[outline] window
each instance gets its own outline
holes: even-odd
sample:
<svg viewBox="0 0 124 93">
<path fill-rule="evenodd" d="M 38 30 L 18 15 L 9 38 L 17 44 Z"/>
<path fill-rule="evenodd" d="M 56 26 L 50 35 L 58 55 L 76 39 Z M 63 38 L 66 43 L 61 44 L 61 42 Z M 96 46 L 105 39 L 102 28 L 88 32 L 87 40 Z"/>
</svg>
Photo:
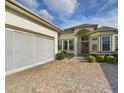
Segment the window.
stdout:
<svg viewBox="0 0 124 93">
<path fill-rule="evenodd" d="M 73 42 L 74 44 L 73 40 L 69 40 L 69 50 L 73 50 Z"/>
<path fill-rule="evenodd" d="M 110 51 L 110 36 L 108 35 L 104 36 L 102 36 L 101 47 L 102 45 L 102 51 Z"/>
<path fill-rule="evenodd" d="M 58 45 L 58 49 L 61 50 L 62 50 L 62 40 L 59 40 Z"/>
<path fill-rule="evenodd" d="M 97 44 L 92 44 L 92 51 L 97 51 Z"/>
<path fill-rule="evenodd" d="M 74 41 L 72 40 L 59 40 L 58 45 L 58 49 L 61 50 L 65 50 L 72 51 L 74 48 Z"/>
<path fill-rule="evenodd" d="M 82 36 L 81 39 L 83 41 L 87 41 L 88 40 L 88 36 Z"/>
<path fill-rule="evenodd" d="M 115 51 L 118 51 L 118 36 L 115 36 Z"/>
<path fill-rule="evenodd" d="M 98 36 L 93 37 L 95 36 L 91 37 L 91 46 L 92 50 L 91 48 L 92 51 L 97 51 L 98 49 Z"/>
<path fill-rule="evenodd" d="M 63 46 L 64 50 L 67 50 L 68 48 L 68 41 L 66 40 L 64 40 L 64 45 Z"/>
<path fill-rule="evenodd" d="M 92 41 L 97 41 L 97 37 L 93 37 L 95 38 L 92 38 Z"/>
</svg>

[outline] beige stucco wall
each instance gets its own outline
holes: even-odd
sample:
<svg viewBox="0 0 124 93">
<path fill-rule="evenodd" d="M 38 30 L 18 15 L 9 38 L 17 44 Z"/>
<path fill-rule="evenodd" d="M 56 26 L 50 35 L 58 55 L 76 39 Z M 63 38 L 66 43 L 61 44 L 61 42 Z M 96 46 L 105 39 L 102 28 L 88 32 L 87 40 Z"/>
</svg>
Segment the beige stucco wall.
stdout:
<svg viewBox="0 0 124 93">
<path fill-rule="evenodd" d="M 43 27 L 43 26 L 38 24 L 34 22 L 32 22 L 34 21 L 30 19 L 25 17 L 22 15 L 21 15 L 17 12 L 15 12 L 9 9 L 6 9 L 5 16 L 6 16 L 5 23 L 8 24 L 23 28 L 28 30 L 32 30 L 32 31 L 41 33 L 42 34 L 50 36 L 55 38 L 55 53 L 59 52 L 58 51 L 58 33 L 54 31 L 47 28 L 48 27 Z"/>
<path fill-rule="evenodd" d="M 64 33 L 63 33 L 59 35 L 59 39 L 70 39 L 74 38 L 75 33 L 76 33 L 81 30 L 84 29 L 86 29 L 91 31 L 95 28 L 91 27 L 84 27 L 82 28 L 76 28 L 75 27 L 74 32 L 70 32 L 66 33 L 68 32 Z"/>
<path fill-rule="evenodd" d="M 74 39 L 74 33 L 63 33 L 65 34 L 60 34 L 59 37 L 59 39 Z"/>
</svg>

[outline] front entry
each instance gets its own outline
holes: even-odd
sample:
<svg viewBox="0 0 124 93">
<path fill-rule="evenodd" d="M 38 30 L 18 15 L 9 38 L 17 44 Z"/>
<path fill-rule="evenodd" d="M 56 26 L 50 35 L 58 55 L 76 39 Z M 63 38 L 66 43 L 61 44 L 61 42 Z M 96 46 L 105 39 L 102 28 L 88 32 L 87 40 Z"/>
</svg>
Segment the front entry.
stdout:
<svg viewBox="0 0 124 93">
<path fill-rule="evenodd" d="M 81 42 L 81 55 L 83 56 L 87 56 L 89 52 L 89 42 Z"/>
</svg>

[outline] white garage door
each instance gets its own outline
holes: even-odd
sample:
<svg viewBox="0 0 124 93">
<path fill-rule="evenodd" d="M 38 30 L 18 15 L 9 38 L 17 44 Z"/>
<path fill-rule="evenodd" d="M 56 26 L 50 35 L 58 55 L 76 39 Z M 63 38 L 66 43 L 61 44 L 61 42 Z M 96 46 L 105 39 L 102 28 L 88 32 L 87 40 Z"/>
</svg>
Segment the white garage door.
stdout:
<svg viewBox="0 0 124 93">
<path fill-rule="evenodd" d="M 11 30 L 6 29 L 6 71 L 9 71 L 21 68 L 35 64 L 36 64 L 49 61 L 49 60 L 53 60 L 54 58 L 55 53 L 54 52 L 54 38 L 52 38 L 45 36 L 37 35 L 29 33 L 20 32 L 16 32 Z"/>
</svg>

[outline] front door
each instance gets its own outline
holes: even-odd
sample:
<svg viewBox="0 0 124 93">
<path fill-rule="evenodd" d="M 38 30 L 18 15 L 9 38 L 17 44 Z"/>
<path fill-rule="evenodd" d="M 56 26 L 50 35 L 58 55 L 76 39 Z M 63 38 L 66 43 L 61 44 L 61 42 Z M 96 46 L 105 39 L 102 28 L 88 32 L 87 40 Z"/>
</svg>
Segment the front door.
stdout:
<svg viewBox="0 0 124 93">
<path fill-rule="evenodd" d="M 82 56 L 84 56 L 88 55 L 89 51 L 89 42 L 81 42 L 81 52 Z"/>
</svg>

